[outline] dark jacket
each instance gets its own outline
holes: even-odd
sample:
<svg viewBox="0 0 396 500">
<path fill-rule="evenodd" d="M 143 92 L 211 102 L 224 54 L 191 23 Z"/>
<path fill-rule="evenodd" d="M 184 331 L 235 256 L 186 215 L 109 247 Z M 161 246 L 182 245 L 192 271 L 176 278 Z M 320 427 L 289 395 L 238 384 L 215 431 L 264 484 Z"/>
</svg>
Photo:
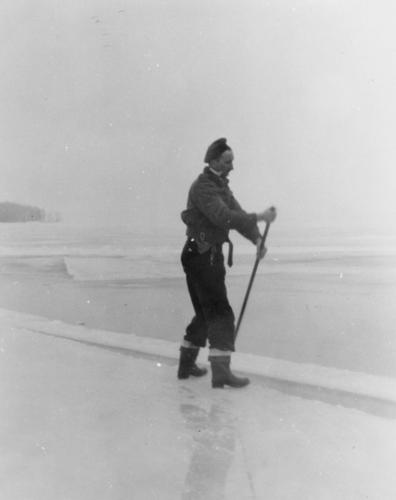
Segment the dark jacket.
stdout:
<svg viewBox="0 0 396 500">
<path fill-rule="evenodd" d="M 188 194 L 187 209 L 182 212 L 181 216 L 183 221 L 187 226 L 186 234 L 190 238 L 194 238 L 203 250 L 212 246 L 228 241 L 229 230 L 234 229 L 251 241 L 255 243 L 260 234 L 257 225 L 257 219 L 256 214 L 249 214 L 244 211 L 234 197 L 228 185 L 228 180 L 213 173 L 208 166 L 203 171 L 193 183 Z"/>
</svg>

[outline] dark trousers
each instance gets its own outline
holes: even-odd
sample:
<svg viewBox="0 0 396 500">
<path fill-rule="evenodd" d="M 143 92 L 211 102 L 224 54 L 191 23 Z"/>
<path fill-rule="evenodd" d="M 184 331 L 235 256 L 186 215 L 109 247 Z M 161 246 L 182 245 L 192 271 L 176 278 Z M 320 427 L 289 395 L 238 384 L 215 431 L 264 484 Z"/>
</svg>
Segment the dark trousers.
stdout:
<svg viewBox="0 0 396 500">
<path fill-rule="evenodd" d="M 204 347 L 208 338 L 210 348 L 225 351 L 234 351 L 234 332 L 235 328 L 234 321 L 234 314 L 228 300 L 225 284 L 225 272 L 224 259 L 220 245 L 202 254 L 198 253 L 197 243 L 188 239 L 182 251 L 181 260 L 186 277 L 188 289 L 194 309 L 195 315 L 186 329 L 185 339 L 197 346 Z"/>
</svg>

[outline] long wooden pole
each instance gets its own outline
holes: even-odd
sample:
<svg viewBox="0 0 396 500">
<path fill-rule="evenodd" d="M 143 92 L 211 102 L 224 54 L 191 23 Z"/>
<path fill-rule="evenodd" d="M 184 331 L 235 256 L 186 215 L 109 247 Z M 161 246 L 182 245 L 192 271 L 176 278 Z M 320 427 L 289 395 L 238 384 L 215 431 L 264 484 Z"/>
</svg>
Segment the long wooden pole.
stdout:
<svg viewBox="0 0 396 500">
<path fill-rule="evenodd" d="M 235 330 L 235 336 L 234 334 L 235 340 L 240 328 L 241 323 L 245 310 L 250 293 L 253 283 L 258 266 L 261 259 L 257 254 L 256 258 L 247 289 L 242 306 L 237 323 Z M 271 223 L 266 223 L 265 229 L 262 238 L 261 237 L 260 252 L 264 248 L 265 242 L 269 229 Z"/>
</svg>

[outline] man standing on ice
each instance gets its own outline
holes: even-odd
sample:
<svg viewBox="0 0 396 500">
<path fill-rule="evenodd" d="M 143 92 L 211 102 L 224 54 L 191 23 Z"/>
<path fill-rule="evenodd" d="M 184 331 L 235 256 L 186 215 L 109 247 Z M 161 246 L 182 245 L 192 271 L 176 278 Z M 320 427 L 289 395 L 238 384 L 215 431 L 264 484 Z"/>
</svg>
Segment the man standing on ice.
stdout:
<svg viewBox="0 0 396 500">
<path fill-rule="evenodd" d="M 213 142 L 207 150 L 204 161 L 207 165 L 192 185 L 188 193 L 187 209 L 182 212 L 181 217 L 187 228 L 186 232 L 187 240 L 182 252 L 181 259 L 187 282 L 187 286 L 194 309 L 195 315 L 187 327 L 183 342 L 180 348 L 180 357 L 178 371 L 178 379 L 185 379 L 190 376 L 201 376 L 206 374 L 207 370 L 196 365 L 199 348 L 205 346 L 208 338 L 209 344 L 209 357 L 212 373 L 212 388 L 223 388 L 225 384 L 234 387 L 243 387 L 249 383 L 249 379 L 235 376 L 230 369 L 231 355 L 235 350 L 235 335 L 234 314 L 228 300 L 225 284 L 225 269 L 222 248 L 223 243 L 228 242 L 228 265 L 232 266 L 232 245 L 229 239 L 229 230 L 234 229 L 257 246 L 257 256 L 262 259 L 266 252 L 265 246 L 260 252 L 261 239 L 257 223 L 259 221 L 273 222 L 276 216 L 276 210 L 271 207 L 259 213 L 246 213 L 234 197 L 228 185 L 228 175 L 233 169 L 233 153 L 224 137 Z"/>
</svg>

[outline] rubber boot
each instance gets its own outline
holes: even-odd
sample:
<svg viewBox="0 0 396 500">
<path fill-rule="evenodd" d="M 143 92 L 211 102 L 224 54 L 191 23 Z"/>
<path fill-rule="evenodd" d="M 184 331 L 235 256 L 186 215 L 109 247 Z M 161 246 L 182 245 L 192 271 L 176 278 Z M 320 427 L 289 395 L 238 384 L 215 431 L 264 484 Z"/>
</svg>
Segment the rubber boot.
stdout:
<svg viewBox="0 0 396 500">
<path fill-rule="evenodd" d="M 251 381 L 247 378 L 238 377 L 233 374 L 230 369 L 231 356 L 210 356 L 209 360 L 211 364 L 212 374 L 212 388 L 224 388 L 224 384 L 234 388 L 240 388 L 245 386 L 249 384 Z"/>
<path fill-rule="evenodd" d="M 177 375 L 178 379 L 186 379 L 190 376 L 199 377 L 204 375 L 208 372 L 206 368 L 200 368 L 196 365 L 196 361 L 199 352 L 199 348 L 190 348 L 181 346 L 180 349 L 180 354 L 178 371 Z"/>
</svg>

